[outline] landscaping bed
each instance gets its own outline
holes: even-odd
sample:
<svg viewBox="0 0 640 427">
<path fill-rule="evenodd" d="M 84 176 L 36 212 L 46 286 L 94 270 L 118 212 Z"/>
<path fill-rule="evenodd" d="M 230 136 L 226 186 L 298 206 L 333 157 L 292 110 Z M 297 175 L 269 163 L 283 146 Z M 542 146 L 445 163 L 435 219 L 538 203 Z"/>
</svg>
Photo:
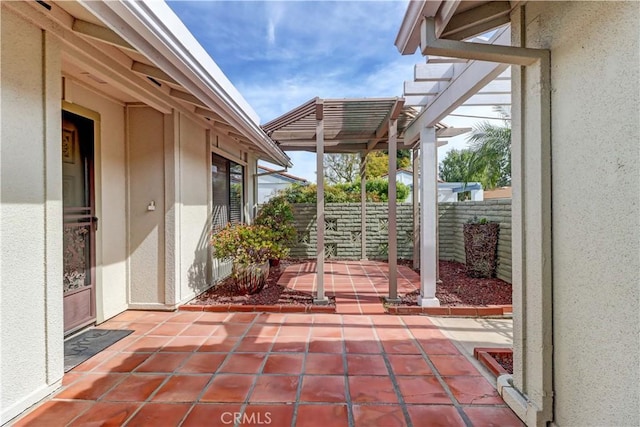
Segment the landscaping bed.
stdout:
<svg viewBox="0 0 640 427">
<path fill-rule="evenodd" d="M 513 374 L 513 353 L 512 349 L 504 348 L 474 348 L 474 357 L 481 363 L 491 372 L 497 377 L 506 374 Z"/>
<path fill-rule="evenodd" d="M 225 311 L 229 310 L 248 311 L 294 311 L 309 312 L 314 311 L 335 312 L 335 298 L 329 296 L 329 304 L 325 306 L 314 306 L 313 301 L 313 294 L 294 290 L 277 284 L 280 277 L 287 267 L 299 263 L 298 261 L 281 260 L 278 266 L 270 268 L 266 284 L 260 292 L 250 295 L 239 292 L 232 279 L 228 278 L 198 296 L 188 304 L 181 307 L 181 310 L 195 310 L 199 308 L 204 311 Z M 214 309 L 219 307 L 221 310 Z"/>
</svg>

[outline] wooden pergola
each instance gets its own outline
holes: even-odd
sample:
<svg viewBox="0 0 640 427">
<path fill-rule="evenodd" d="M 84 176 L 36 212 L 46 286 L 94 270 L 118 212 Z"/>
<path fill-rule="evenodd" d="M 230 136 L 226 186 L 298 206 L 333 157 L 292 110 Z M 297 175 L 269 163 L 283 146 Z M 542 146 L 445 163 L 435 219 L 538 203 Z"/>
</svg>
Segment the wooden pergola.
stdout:
<svg viewBox="0 0 640 427">
<path fill-rule="evenodd" d="M 405 131 L 421 111 L 405 105 L 405 98 L 388 98 L 336 99 L 315 98 L 262 126 L 266 133 L 285 151 L 304 151 L 317 152 L 317 291 L 315 302 L 319 304 L 328 302 L 324 290 L 324 165 L 323 157 L 325 153 L 359 153 L 361 160 L 360 168 L 361 186 L 361 259 L 367 259 L 366 246 L 366 161 L 368 153 L 377 150 L 389 150 L 388 226 L 389 300 L 397 300 L 397 249 L 396 154 L 398 149 L 414 149 L 414 188 L 418 188 L 417 151 L 412 144 L 405 143 Z M 428 215 L 435 225 L 437 217 L 437 156 L 435 150 L 422 160 L 429 164 L 429 182 L 433 181 L 429 192 L 433 197 L 423 196 L 424 206 L 431 209 L 422 209 L 422 216 Z M 418 192 L 414 190 L 414 260 L 419 251 Z M 435 127 L 435 136 L 443 138 L 456 136 L 470 129 L 455 129 L 439 123 Z M 429 251 L 435 259 L 438 253 Z M 434 248 L 436 239 L 429 245 Z"/>
</svg>

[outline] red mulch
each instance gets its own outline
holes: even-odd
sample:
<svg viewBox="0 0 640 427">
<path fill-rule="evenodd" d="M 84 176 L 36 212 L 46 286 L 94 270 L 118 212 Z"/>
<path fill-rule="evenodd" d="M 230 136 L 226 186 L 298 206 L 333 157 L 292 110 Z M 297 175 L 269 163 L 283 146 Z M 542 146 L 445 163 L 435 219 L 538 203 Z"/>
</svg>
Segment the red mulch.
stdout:
<svg viewBox="0 0 640 427">
<path fill-rule="evenodd" d="M 286 268 L 291 265 L 299 263 L 298 261 L 281 260 L 279 266 L 270 268 L 269 274 L 265 287 L 258 293 L 251 295 L 242 294 L 235 286 L 232 279 L 228 278 L 198 296 L 189 304 L 204 305 L 226 305 L 230 304 L 245 305 L 299 305 L 304 306 L 313 304 L 313 296 L 309 293 L 294 290 L 277 284 L 280 277 Z M 329 305 L 335 305 L 335 298 L 329 297 Z"/>
<path fill-rule="evenodd" d="M 458 262 L 441 260 L 439 264 L 441 283 L 437 286 L 436 295 L 440 302 L 441 306 L 474 306 L 507 305 L 512 304 L 512 293 L 511 284 L 497 278 L 485 279 L 467 277 L 466 272 L 466 266 Z M 281 260 L 280 265 L 276 267 L 271 267 L 267 283 L 261 292 L 253 295 L 240 294 L 235 287 L 231 279 L 227 279 L 198 296 L 191 304 L 208 305 L 224 305 L 231 304 L 254 305 L 313 305 L 313 294 L 293 290 L 277 284 L 280 277 L 288 266 L 305 262 L 305 260 Z M 419 295 L 419 289 L 401 296 L 401 306 L 417 306 L 417 299 Z M 398 263 L 411 267 L 411 261 L 398 260 Z M 335 299 L 330 296 L 330 305 L 335 305 Z"/>
<path fill-rule="evenodd" d="M 507 305 L 512 304 L 512 285 L 498 278 L 485 279 L 481 278 L 471 278 L 466 275 L 466 266 L 460 262 L 439 260 L 439 272 L 442 283 L 437 285 L 436 294 L 441 306 L 474 306 Z M 420 291 L 416 290 L 401 297 L 403 306 L 416 306 Z M 411 262 L 401 261 L 405 265 L 411 267 Z"/>
<path fill-rule="evenodd" d="M 513 353 L 493 353 L 489 352 L 488 354 L 492 356 L 508 373 L 513 374 Z"/>
</svg>

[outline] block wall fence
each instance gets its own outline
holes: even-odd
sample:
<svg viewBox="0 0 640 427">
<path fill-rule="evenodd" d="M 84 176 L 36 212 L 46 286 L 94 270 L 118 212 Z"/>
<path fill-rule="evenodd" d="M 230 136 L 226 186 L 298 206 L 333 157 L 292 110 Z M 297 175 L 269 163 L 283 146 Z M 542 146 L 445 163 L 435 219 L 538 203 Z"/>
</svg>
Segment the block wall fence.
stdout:
<svg viewBox="0 0 640 427">
<path fill-rule="evenodd" d="M 500 223 L 497 277 L 511 283 L 511 200 L 493 200 L 477 202 L 439 203 L 439 257 L 443 260 L 452 260 L 464 263 L 465 257 L 463 231 L 463 224 L 475 216 Z M 327 258 L 357 260 L 361 258 L 361 211 L 359 203 L 325 204 L 325 253 Z M 388 259 L 388 208 L 386 203 L 367 203 L 367 259 Z M 295 258 L 312 258 L 316 256 L 316 204 L 293 204 L 294 224 L 298 232 L 297 244 L 292 247 L 290 257 Z M 411 203 L 399 203 L 397 210 L 397 221 L 398 257 L 404 259 L 413 259 L 413 207 Z"/>
</svg>

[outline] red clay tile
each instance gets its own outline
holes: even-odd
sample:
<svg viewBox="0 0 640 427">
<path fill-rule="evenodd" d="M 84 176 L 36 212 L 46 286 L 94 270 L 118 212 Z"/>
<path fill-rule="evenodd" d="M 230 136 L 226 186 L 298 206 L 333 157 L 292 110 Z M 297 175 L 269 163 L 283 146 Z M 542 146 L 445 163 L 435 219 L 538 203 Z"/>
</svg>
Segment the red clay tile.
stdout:
<svg viewBox="0 0 640 427">
<path fill-rule="evenodd" d="M 314 326 L 311 331 L 311 338 L 331 338 L 342 339 L 342 328 L 339 326 Z"/>
<path fill-rule="evenodd" d="M 199 312 L 176 312 L 172 317 L 168 319 L 166 323 L 179 323 L 190 324 L 195 322 L 203 316 L 203 314 Z"/>
<path fill-rule="evenodd" d="M 186 418 L 181 427 L 193 427 L 234 425 L 233 417 L 235 413 L 241 414 L 241 405 L 237 404 L 196 404 Z"/>
<path fill-rule="evenodd" d="M 443 387 L 442 387 L 435 376 L 421 376 L 417 377 L 396 377 L 402 395 L 406 403 L 433 404 L 452 404 L 451 400 L 447 395 Z"/>
<path fill-rule="evenodd" d="M 236 373 L 253 374 L 258 373 L 266 356 L 264 353 L 231 353 L 219 370 L 220 373 Z"/>
<path fill-rule="evenodd" d="M 369 405 L 365 406 L 359 405 L 353 405 L 353 414 L 355 427 L 370 427 L 374 426 L 397 427 L 403 427 L 407 426 L 403 412 L 400 406 L 396 405 L 386 405 L 382 406 L 378 405 Z M 419 426 L 424 424 L 418 424 L 414 422 L 414 425 Z"/>
<path fill-rule="evenodd" d="M 503 404 L 503 401 L 494 388 L 483 376 L 454 376 L 450 377 L 443 377 L 456 399 L 462 404 Z"/>
<path fill-rule="evenodd" d="M 428 357 L 442 376 L 456 376 L 460 375 L 475 376 L 479 376 L 480 374 L 476 368 L 469 362 L 465 356 L 459 355 L 433 355 Z"/>
<path fill-rule="evenodd" d="M 115 427 L 121 426 L 135 411 L 138 407 L 138 404 L 129 403 L 99 402 L 93 406 L 81 416 L 74 421 L 70 426 L 86 426 L 95 425 Z"/>
<path fill-rule="evenodd" d="M 305 340 L 309 335 L 311 327 L 307 326 L 290 326 L 286 324 L 280 328 L 279 337 L 300 337 Z"/>
<path fill-rule="evenodd" d="M 227 320 L 227 322 L 232 323 L 249 323 L 253 322 L 256 318 L 258 314 L 250 313 L 233 313 Z"/>
<path fill-rule="evenodd" d="M 447 339 L 443 338 L 444 339 L 422 339 L 418 340 L 419 344 L 423 349 L 429 356 L 434 355 L 459 355 L 460 353 L 456 347 Z"/>
<path fill-rule="evenodd" d="M 159 403 L 148 403 L 143 406 L 127 424 L 127 427 L 146 427 L 150 426 L 157 427 L 174 427 L 178 425 L 191 406 L 191 404 L 177 403 L 179 404 Z"/>
<path fill-rule="evenodd" d="M 161 349 L 164 352 L 193 352 L 199 349 L 206 341 L 208 337 L 200 336 L 178 336 L 173 339 Z"/>
<path fill-rule="evenodd" d="M 343 343 L 341 338 L 317 338 L 311 340 L 309 344 L 309 352 L 314 353 L 343 353 Z"/>
<path fill-rule="evenodd" d="M 146 400 L 162 383 L 167 377 L 163 375 L 142 375 L 134 374 L 129 376 L 128 376 L 101 399 L 103 401 L 126 401 L 141 402 Z"/>
<path fill-rule="evenodd" d="M 94 369 L 98 366 L 117 354 L 116 352 L 110 351 L 103 351 L 98 353 L 74 368 L 72 372 L 88 372 Z M 136 339 L 139 337 L 135 337 Z"/>
<path fill-rule="evenodd" d="M 97 400 L 115 385 L 124 378 L 124 374 L 100 374 L 88 373 L 77 381 L 57 394 L 55 397 L 59 399 Z"/>
<path fill-rule="evenodd" d="M 16 427 L 47 427 L 57 425 L 65 425 L 93 405 L 93 402 L 81 401 L 64 401 L 50 400 L 37 407 L 36 409 L 17 421 L 13 426 Z"/>
<path fill-rule="evenodd" d="M 133 330 L 132 334 L 130 335 L 137 336 L 143 335 L 145 334 L 157 326 L 157 322 L 153 322 L 155 323 L 130 323 L 127 328 Z"/>
<path fill-rule="evenodd" d="M 174 375 L 165 383 L 153 397 L 152 400 L 158 402 L 193 402 L 199 396 L 203 389 L 212 377 L 208 375 Z"/>
<path fill-rule="evenodd" d="M 447 405 L 412 405 L 407 407 L 411 419 L 414 426 L 435 427 L 464 427 L 465 423 L 455 407 Z"/>
<path fill-rule="evenodd" d="M 194 305 L 186 304 L 179 307 L 178 310 L 188 312 L 202 312 L 205 306 L 201 305 Z"/>
<path fill-rule="evenodd" d="M 215 335 L 210 337 L 206 338 L 202 345 L 198 348 L 197 352 L 227 352 L 232 350 L 232 349 L 237 343 L 239 339 L 238 337 L 231 337 L 219 336 Z"/>
<path fill-rule="evenodd" d="M 130 345 L 123 349 L 123 352 L 135 352 L 152 353 L 157 351 L 169 342 L 173 337 L 157 336 L 142 336 L 137 340 Z"/>
<path fill-rule="evenodd" d="M 151 354 L 147 353 L 119 353 L 109 359 L 94 369 L 93 372 L 130 372 L 146 360 Z"/>
<path fill-rule="evenodd" d="M 398 399 L 394 390 L 393 384 L 388 376 L 370 376 L 366 377 L 348 377 L 349 387 L 349 392 L 351 396 L 351 400 L 356 403 L 398 403 Z"/>
<path fill-rule="evenodd" d="M 302 337 L 290 337 L 286 336 L 284 337 L 278 337 L 272 348 L 271 352 L 305 352 L 307 348 L 307 339 Z"/>
<path fill-rule="evenodd" d="M 306 311 L 306 307 L 302 306 L 290 305 L 281 305 L 280 308 L 280 312 L 283 313 L 305 313 Z"/>
<path fill-rule="evenodd" d="M 434 374 L 422 355 L 410 355 L 390 354 L 388 358 L 393 370 L 396 375 L 431 375 Z"/>
<path fill-rule="evenodd" d="M 349 427 L 347 409 L 345 405 L 299 405 L 298 408 L 296 422 L 296 427 L 325 427 L 329 426 L 334 427 Z"/>
<path fill-rule="evenodd" d="M 217 325 L 197 324 L 190 324 L 182 329 L 179 335 L 182 336 L 187 336 L 206 337 L 211 335 L 218 327 Z M 153 334 L 155 330 L 150 333 Z"/>
<path fill-rule="evenodd" d="M 214 374 L 228 355 L 225 353 L 196 353 L 189 356 L 189 360 L 180 367 L 176 371 L 182 373 L 205 374 Z"/>
<path fill-rule="evenodd" d="M 179 335 L 188 325 L 184 323 L 163 323 L 148 333 L 151 336 L 160 336 L 173 337 Z"/>
<path fill-rule="evenodd" d="M 257 337 L 270 338 L 275 337 L 278 333 L 280 329 L 280 325 L 274 325 L 256 324 L 250 328 L 247 333 L 245 337 Z"/>
<path fill-rule="evenodd" d="M 160 373 L 169 373 L 175 371 L 190 355 L 186 353 L 156 353 L 147 359 L 146 361 L 136 368 L 135 372 Z"/>
<path fill-rule="evenodd" d="M 346 340 L 345 343 L 346 352 L 356 354 L 360 353 L 369 354 L 376 354 L 381 353 L 382 349 L 378 341 L 362 341 Z"/>
<path fill-rule="evenodd" d="M 345 402 L 345 378 L 341 376 L 327 376 L 304 376 L 302 386 L 300 401 L 303 402 Z"/>
<path fill-rule="evenodd" d="M 388 375 L 388 370 L 383 357 L 380 355 L 363 355 L 347 354 L 348 374 L 351 375 Z"/>
<path fill-rule="evenodd" d="M 269 352 L 273 344 L 274 338 L 245 337 L 234 351 L 241 352 Z"/>
<path fill-rule="evenodd" d="M 474 426 L 481 427 L 520 427 L 525 425 L 509 408 L 493 407 L 467 407 L 463 409 Z"/>
<path fill-rule="evenodd" d="M 296 395 L 300 378 L 299 376 L 266 375 L 258 376 L 253 392 L 250 397 L 250 402 L 271 402 L 296 403 Z"/>
<path fill-rule="evenodd" d="M 249 404 L 245 409 L 240 425 L 262 425 L 285 426 L 290 426 L 292 420 L 294 409 L 294 405 L 277 405 L 271 404 L 267 405 L 253 404 Z"/>
<path fill-rule="evenodd" d="M 218 403 L 233 402 L 245 402 L 249 391 L 256 377 L 249 375 L 225 374 L 217 374 L 214 378 L 210 385 L 200 400 L 203 402 L 214 402 Z"/>
<path fill-rule="evenodd" d="M 237 323 L 235 324 L 225 323 L 215 331 L 215 335 L 220 335 L 230 337 L 239 337 L 245 334 L 250 325 L 246 323 Z"/>
<path fill-rule="evenodd" d="M 386 353 L 393 354 L 421 354 L 420 350 L 417 345 L 413 342 L 408 340 L 402 339 L 394 339 L 388 340 L 383 339 L 382 342 L 383 347 Z"/>
<path fill-rule="evenodd" d="M 78 372 L 72 371 L 74 372 L 69 372 L 65 373 L 62 380 L 62 384 L 63 386 L 67 386 L 71 384 L 80 378 L 84 375 L 84 372 Z"/>
<path fill-rule="evenodd" d="M 333 375 L 343 375 L 344 371 L 343 358 L 341 354 L 316 354 L 310 353 L 306 355 L 305 369 L 305 373 L 308 374 Z"/>
<path fill-rule="evenodd" d="M 269 355 L 262 372 L 266 374 L 293 374 L 297 375 L 301 374 L 304 354 L 295 354 L 283 353 L 281 354 L 277 353 Z"/>
</svg>

